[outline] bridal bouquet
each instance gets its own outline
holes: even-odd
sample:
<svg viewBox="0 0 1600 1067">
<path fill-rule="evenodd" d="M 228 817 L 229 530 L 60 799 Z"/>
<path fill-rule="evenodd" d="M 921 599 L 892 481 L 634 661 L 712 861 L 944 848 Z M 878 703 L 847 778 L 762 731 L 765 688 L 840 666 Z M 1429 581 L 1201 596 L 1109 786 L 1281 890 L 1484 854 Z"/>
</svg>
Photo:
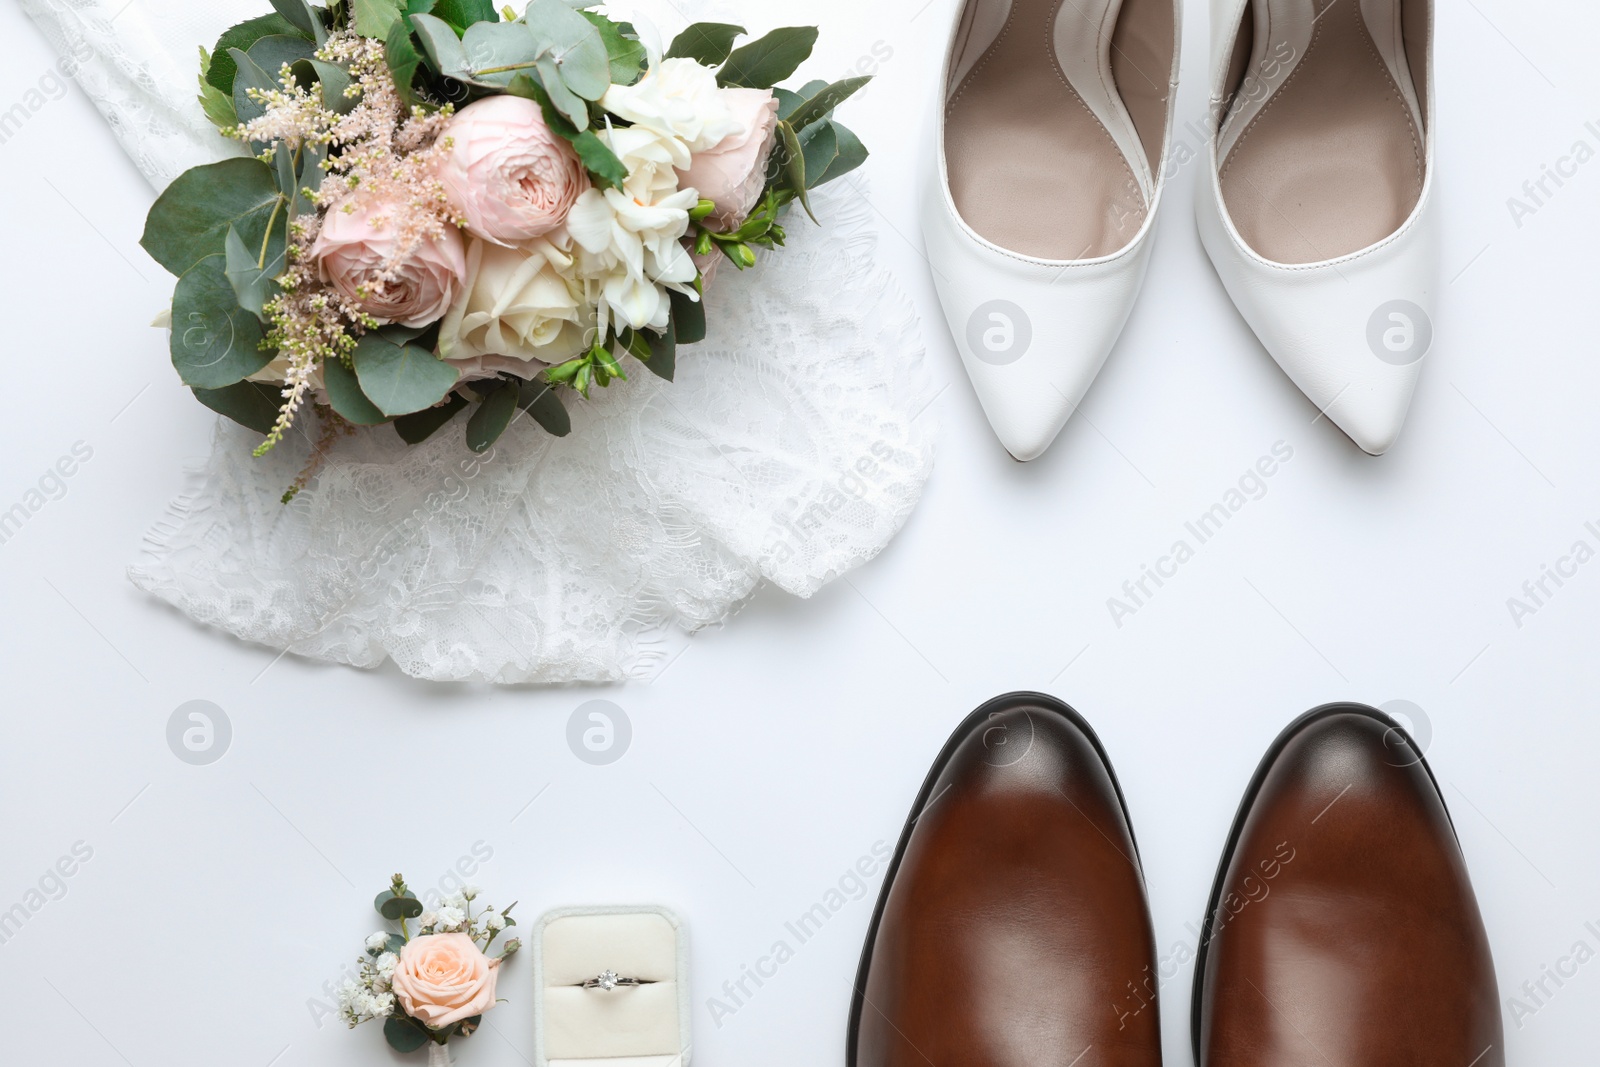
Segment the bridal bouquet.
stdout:
<svg viewBox="0 0 1600 1067">
<path fill-rule="evenodd" d="M 252 155 L 191 169 L 173 181 L 150 210 L 141 244 L 178 278 L 170 311 L 171 359 L 201 403 L 265 435 L 258 456 L 278 443 L 308 403 L 317 409 L 324 436 L 388 422 L 406 443 L 421 442 L 467 408 L 466 444 L 485 451 L 521 410 L 555 436 L 570 432 L 566 403 L 627 376 L 636 363 L 670 381 L 678 347 L 704 338 L 703 288 L 723 260 L 742 270 L 785 241 L 784 213 L 797 200 L 809 215 L 808 191 L 861 165 L 867 154 L 859 139 L 831 116 L 868 78 L 776 89 L 811 54 L 816 28 L 784 27 L 735 48 L 744 28 L 720 23 L 691 24 L 663 50 L 648 27 L 612 20 L 583 0 L 531 0 L 521 17 L 480 0 L 271 0 L 276 12 L 231 27 L 201 60 L 201 104 L 223 133 L 248 145 Z"/>
<path fill-rule="evenodd" d="M 471 886 L 446 898 L 436 911 L 425 911 L 422 903 L 412 895 L 402 876 L 396 873 L 389 888 L 378 895 L 374 905 L 383 918 L 399 924 L 401 932 L 379 931 L 368 937 L 357 977 L 346 981 L 340 991 L 340 1013 L 351 1028 L 369 1020 L 382 1019 L 384 1036 L 393 1048 L 405 1054 L 429 1045 L 431 1064 L 449 1064 L 447 1042 L 453 1035 L 469 1036 L 478 1028 L 483 1013 L 494 1006 L 499 964 L 521 947 L 518 938 L 505 941 L 498 956 L 487 955 L 492 942 L 515 921 L 510 916 L 513 905 L 497 912 L 493 907 L 472 908 L 479 891 Z M 418 921 L 414 935 L 408 927 L 411 919 Z"/>
</svg>

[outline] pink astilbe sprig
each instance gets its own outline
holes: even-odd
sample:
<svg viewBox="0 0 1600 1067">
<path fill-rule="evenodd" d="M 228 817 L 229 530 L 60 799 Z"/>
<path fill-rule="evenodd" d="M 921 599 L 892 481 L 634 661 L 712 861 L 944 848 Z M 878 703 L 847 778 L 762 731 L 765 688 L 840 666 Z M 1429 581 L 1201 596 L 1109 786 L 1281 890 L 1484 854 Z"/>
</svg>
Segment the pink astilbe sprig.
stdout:
<svg viewBox="0 0 1600 1067">
<path fill-rule="evenodd" d="M 432 112 L 405 104 L 389 72 L 383 43 L 343 31 L 333 34 L 316 54 L 318 59 L 344 67 L 352 77 L 344 96 L 356 102 L 344 115 L 324 104 L 320 87 L 301 87 L 287 66 L 280 73 L 281 89 L 248 90 L 249 98 L 263 107 L 264 113 L 231 131 L 238 140 L 269 146 L 261 158 L 270 163 L 280 143 L 293 152 L 297 167 L 308 145 L 325 149 L 324 178 L 317 192 L 301 191 L 314 210 L 289 221 L 285 271 L 276 280 L 282 291 L 264 306 L 269 328 L 265 343 L 287 358 L 282 407 L 275 425 L 255 454 L 260 455 L 280 442 L 312 388 L 317 365 L 336 358 L 349 366 L 357 337 L 380 323 L 321 279 L 310 252 L 328 211 L 354 212 L 366 205 L 384 205 L 370 220 L 394 234 L 393 249 L 363 298 L 379 299 L 398 268 L 426 241 L 440 241 L 461 224 L 437 176 L 438 165 L 451 146 L 440 135 L 454 110 L 448 105 Z"/>
</svg>

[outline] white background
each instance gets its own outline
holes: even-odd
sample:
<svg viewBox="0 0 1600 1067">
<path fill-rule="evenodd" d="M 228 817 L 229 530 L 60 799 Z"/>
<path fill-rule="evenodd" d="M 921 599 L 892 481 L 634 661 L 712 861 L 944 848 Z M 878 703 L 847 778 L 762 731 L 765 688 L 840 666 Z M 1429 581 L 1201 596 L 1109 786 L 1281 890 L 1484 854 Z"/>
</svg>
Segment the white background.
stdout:
<svg viewBox="0 0 1600 1067">
<path fill-rule="evenodd" d="M 136 245 L 151 193 L 77 89 L 46 105 L 0 148 L 7 411 L 0 423 L 0 511 L 82 440 L 94 455 L 0 552 L 6 727 L 0 751 L 0 910 L 18 902 L 80 840 L 94 853 L 0 950 L 5 1062 L 268 1067 L 398 1063 L 374 1027 L 351 1034 L 316 1004 L 376 922 L 369 901 L 396 868 L 425 888 L 480 842 L 493 856 L 473 878 L 530 921 L 549 906 L 654 901 L 680 910 L 692 933 L 697 1063 L 807 1067 L 840 1062 L 850 984 L 872 897 L 850 902 L 735 1014 L 714 1025 L 705 1000 L 759 957 L 877 841 L 893 842 L 926 767 L 952 726 L 977 703 L 1006 689 L 1043 688 L 1071 702 L 1099 729 L 1130 799 L 1162 953 L 1191 945 L 1229 819 L 1259 755 L 1291 716 L 1330 699 L 1415 702 L 1474 877 L 1506 1000 L 1600 927 L 1600 728 L 1595 717 L 1600 561 L 1591 562 L 1518 628 L 1506 602 L 1600 523 L 1597 308 L 1600 161 L 1590 162 L 1519 228 L 1506 202 L 1582 140 L 1600 149 L 1600 9 L 1581 1 L 1442 0 L 1438 20 L 1440 186 L 1447 223 L 1441 320 L 1404 439 L 1383 459 L 1366 458 L 1308 404 L 1258 346 L 1210 270 L 1192 226 L 1193 164 L 1169 189 L 1144 297 L 1087 403 L 1043 460 L 1011 462 L 988 432 L 946 335 L 921 252 L 911 196 L 950 0 L 723 5 L 752 28 L 819 21 L 826 32 L 807 76 L 838 76 L 876 52 L 881 79 L 843 115 L 877 152 L 868 167 L 884 257 L 917 302 L 939 386 L 940 460 L 919 511 L 880 559 L 806 603 L 764 591 L 727 628 L 698 636 L 653 686 L 538 691 L 439 685 L 284 658 L 201 628 L 133 589 L 123 571 L 209 441 L 212 418 L 178 385 L 151 320 L 173 283 Z M 1115 627 L 1105 603 L 1280 440 L 1294 459 L 1134 617 Z M 1600 962 L 1590 962 L 1531 1015 L 1506 1024 L 1510 1063 L 1592 1062 Z M 531 1059 L 530 966 L 523 956 L 501 983 L 506 1002 L 456 1054 L 470 1067 L 514 1067 Z M 0 5 L 0 111 L 38 87 L 56 58 L 19 9 Z M 624 707 L 635 732 L 630 750 L 612 766 L 586 766 L 567 747 L 568 715 L 595 697 Z M 192 699 L 215 701 L 232 721 L 231 747 L 209 767 L 181 763 L 165 741 L 168 716 Z M 1204 113 L 1206 10 L 1190 0 L 1179 116 Z M 1168 1061 L 1188 1063 L 1188 966 L 1162 989 Z"/>
</svg>

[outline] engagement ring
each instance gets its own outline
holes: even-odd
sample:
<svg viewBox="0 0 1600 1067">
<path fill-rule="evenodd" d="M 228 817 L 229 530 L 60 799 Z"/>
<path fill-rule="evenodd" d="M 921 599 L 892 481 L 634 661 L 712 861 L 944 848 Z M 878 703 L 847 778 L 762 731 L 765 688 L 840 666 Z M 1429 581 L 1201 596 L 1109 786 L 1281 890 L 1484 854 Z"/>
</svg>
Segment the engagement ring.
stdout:
<svg viewBox="0 0 1600 1067">
<path fill-rule="evenodd" d="M 650 980 L 644 980 L 628 977 L 619 977 L 614 971 L 606 970 L 594 978 L 584 981 L 580 986 L 585 989 L 597 989 L 609 991 L 619 987 L 635 987 L 647 984 L 655 984 Z"/>
</svg>

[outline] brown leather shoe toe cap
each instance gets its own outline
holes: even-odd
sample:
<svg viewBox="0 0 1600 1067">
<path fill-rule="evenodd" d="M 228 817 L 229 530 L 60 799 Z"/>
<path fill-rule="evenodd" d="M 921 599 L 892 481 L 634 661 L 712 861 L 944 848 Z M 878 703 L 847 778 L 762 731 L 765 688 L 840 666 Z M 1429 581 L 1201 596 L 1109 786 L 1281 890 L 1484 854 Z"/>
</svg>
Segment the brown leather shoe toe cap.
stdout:
<svg viewBox="0 0 1600 1067">
<path fill-rule="evenodd" d="M 1399 728 L 1371 709 L 1347 704 L 1315 711 L 1280 736 L 1245 800 L 1213 899 L 1196 1004 L 1197 1057 L 1202 1067 L 1501 1067 L 1504 1057 L 1496 985 L 1489 947 L 1464 861 L 1442 797 L 1424 761 Z"/>
<path fill-rule="evenodd" d="M 929 1062 L 967 1067 L 1066 1067 L 1155 1067 L 1160 1062 L 1152 934 L 1135 844 L 1111 770 L 1088 728 L 1067 707 L 1039 694 L 1019 694 L 988 704 L 958 729 L 924 789 L 887 882 L 862 966 L 865 982 L 855 1005 L 850 1062 L 854 1067 L 925 1067 Z"/>
</svg>

